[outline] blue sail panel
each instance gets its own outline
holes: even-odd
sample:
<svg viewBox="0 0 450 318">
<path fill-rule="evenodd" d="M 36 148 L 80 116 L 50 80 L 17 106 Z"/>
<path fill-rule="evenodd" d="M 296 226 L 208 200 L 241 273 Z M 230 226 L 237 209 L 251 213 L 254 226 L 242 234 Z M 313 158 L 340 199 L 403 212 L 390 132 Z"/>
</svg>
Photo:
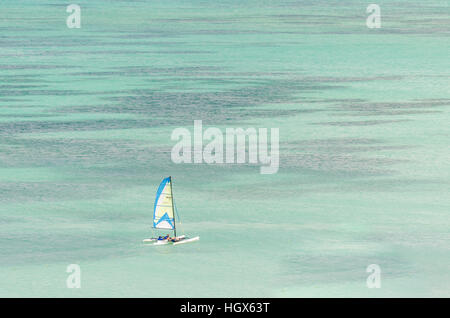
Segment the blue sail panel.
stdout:
<svg viewBox="0 0 450 318">
<path fill-rule="evenodd" d="M 154 228 L 174 230 L 174 214 L 172 200 L 172 189 L 171 178 L 167 176 L 161 183 L 158 188 L 157 192 L 154 206 L 153 223 Z"/>
</svg>

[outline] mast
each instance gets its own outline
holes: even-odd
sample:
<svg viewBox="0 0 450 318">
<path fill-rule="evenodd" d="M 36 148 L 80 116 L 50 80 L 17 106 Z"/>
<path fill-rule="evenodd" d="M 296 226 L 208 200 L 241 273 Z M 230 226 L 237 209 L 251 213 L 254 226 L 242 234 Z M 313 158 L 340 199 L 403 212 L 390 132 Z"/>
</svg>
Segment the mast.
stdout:
<svg viewBox="0 0 450 318">
<path fill-rule="evenodd" d="M 172 178 L 170 175 L 169 178 L 171 186 L 172 205 L 173 216 L 174 224 L 174 235 L 176 239 L 176 229 L 175 212 L 174 204 L 173 189 L 173 185 Z"/>
</svg>

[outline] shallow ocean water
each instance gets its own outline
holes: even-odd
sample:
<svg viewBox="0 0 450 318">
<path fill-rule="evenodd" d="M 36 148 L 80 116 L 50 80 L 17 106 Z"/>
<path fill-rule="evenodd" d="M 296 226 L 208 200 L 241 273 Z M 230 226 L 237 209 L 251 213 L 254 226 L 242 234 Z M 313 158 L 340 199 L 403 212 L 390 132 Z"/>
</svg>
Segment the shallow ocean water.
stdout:
<svg viewBox="0 0 450 318">
<path fill-rule="evenodd" d="M 241 297 L 437 297 L 450 295 L 449 218 L 449 105 L 449 3 L 445 1 L 380 1 L 382 26 L 379 30 L 366 28 L 366 3 L 362 1 L 220 1 L 81 1 L 81 29 L 68 29 L 66 5 L 55 1 L 3 1 L 0 5 L 0 226 L 0 296 L 62 297 Z M 280 168 L 277 174 L 262 175 L 258 165 L 174 164 L 170 159 L 172 129 L 182 126 L 192 130 L 194 120 L 203 120 L 204 127 L 280 128 Z M 202 237 L 199 242 L 174 248 L 145 246 L 140 241 L 150 235 L 153 200 L 160 180 L 170 174 L 174 179 L 174 194 L 185 233 Z M 66 288 L 68 264 L 81 265 L 81 289 Z M 381 289 L 368 289 L 366 267 L 377 263 L 381 269 Z"/>
</svg>

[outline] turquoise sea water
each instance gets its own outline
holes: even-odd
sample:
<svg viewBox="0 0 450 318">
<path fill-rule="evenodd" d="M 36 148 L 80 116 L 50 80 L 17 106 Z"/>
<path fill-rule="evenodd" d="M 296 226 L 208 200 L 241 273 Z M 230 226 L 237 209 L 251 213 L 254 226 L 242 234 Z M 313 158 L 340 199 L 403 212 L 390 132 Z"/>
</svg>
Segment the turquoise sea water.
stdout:
<svg viewBox="0 0 450 318">
<path fill-rule="evenodd" d="M 450 296 L 449 216 L 450 165 L 449 161 L 450 11 L 448 1 L 380 1 L 382 28 L 366 28 L 366 1 L 77 1 L 81 8 L 81 29 L 69 29 L 66 25 L 66 3 L 58 1 L 0 1 L 0 296 L 53 297 L 152 297 L 229 297 L 233 296 L 272 297 L 413 297 Z M 193 120 L 202 119 L 204 126 L 280 128 L 280 168 L 277 174 L 261 175 L 257 165 L 174 164 L 170 159 L 172 129 L 179 127 L 193 129 Z M 174 193 L 185 233 L 202 237 L 199 243 L 157 248 L 141 244 L 141 239 L 149 237 L 154 196 L 160 180 L 170 174 L 174 179 Z M 366 288 L 367 265 L 378 264 L 381 269 L 381 289 Z M 81 289 L 66 288 L 68 264 L 81 265 Z"/>
</svg>

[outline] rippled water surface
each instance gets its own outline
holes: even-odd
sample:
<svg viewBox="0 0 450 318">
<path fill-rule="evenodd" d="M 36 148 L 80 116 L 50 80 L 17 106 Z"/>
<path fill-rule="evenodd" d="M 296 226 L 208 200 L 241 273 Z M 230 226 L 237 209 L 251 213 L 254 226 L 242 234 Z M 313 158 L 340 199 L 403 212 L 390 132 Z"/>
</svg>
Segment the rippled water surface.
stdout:
<svg viewBox="0 0 450 318">
<path fill-rule="evenodd" d="M 214 296 L 292 297 L 365 296 L 369 297 L 450 296 L 449 192 L 450 16 L 448 1 L 380 1 L 382 24 L 380 29 L 366 28 L 366 1 L 119 1 L 81 0 L 81 29 L 68 29 L 66 5 L 58 1 L 2 1 L 0 5 L 0 281 L 0 296 L 89 297 Z M 172 131 L 179 126 L 193 130 L 193 121 L 202 119 L 204 126 L 280 128 L 280 168 L 277 174 L 261 175 L 258 165 L 174 164 L 170 158 Z M 141 240 L 149 236 L 154 196 L 161 178 L 170 175 L 174 177 L 174 193 L 182 223 L 180 230 L 202 237 L 198 243 L 171 248 L 143 246 Z M 81 289 L 66 289 L 67 264 L 81 265 Z M 367 265 L 378 264 L 381 269 L 381 289 L 367 289 Z"/>
</svg>

